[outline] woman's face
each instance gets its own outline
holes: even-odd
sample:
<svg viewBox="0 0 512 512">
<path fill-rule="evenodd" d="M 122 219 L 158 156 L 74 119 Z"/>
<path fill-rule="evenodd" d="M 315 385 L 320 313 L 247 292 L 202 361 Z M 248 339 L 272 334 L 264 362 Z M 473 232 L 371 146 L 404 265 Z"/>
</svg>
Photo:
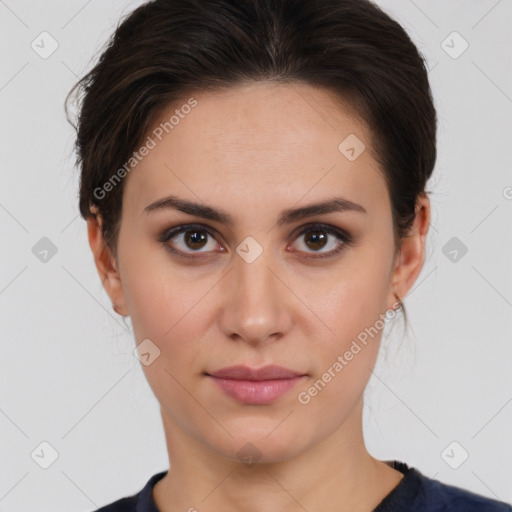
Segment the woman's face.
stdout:
<svg viewBox="0 0 512 512">
<path fill-rule="evenodd" d="M 345 428 L 345 434 L 361 422 L 356 413 L 378 353 L 384 314 L 395 302 L 391 281 L 395 264 L 389 193 L 376 162 L 370 155 L 370 132 L 327 92 L 305 85 L 275 85 L 260 82 L 220 93 L 201 93 L 166 110 L 149 133 L 155 144 L 126 177 L 118 246 L 118 268 L 122 288 L 114 299 L 131 318 L 137 345 L 145 340 L 143 370 L 160 404 L 166 430 L 183 443 L 198 443 L 228 458 L 236 459 L 245 454 L 264 461 L 282 460 L 299 454 Z M 210 373 L 236 364 L 254 368 L 277 364 L 303 375 L 283 394 L 273 398 L 236 398 L 224 392 Z M 185 212 L 175 207 L 150 208 L 152 204 L 169 197 L 198 206 Z M 289 213 L 306 207 L 338 200 L 338 207 L 306 215 Z M 176 114 L 168 134 L 157 126 Z M 165 233 L 178 226 L 188 226 L 184 232 L 172 234 L 163 242 Z M 221 211 L 229 220 L 204 214 Z M 343 200 L 359 206 L 340 209 Z"/>
</svg>

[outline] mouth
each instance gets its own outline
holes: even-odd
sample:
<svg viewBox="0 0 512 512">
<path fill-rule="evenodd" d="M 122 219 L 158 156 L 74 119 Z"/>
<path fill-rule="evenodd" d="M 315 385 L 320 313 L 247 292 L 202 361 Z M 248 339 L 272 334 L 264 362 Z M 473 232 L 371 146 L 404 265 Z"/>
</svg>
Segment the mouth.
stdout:
<svg viewBox="0 0 512 512">
<path fill-rule="evenodd" d="M 209 378 L 227 395 L 241 403 L 249 405 L 263 405 L 271 403 L 291 389 L 308 376 L 300 372 L 294 371 L 280 366 L 272 365 L 257 369 L 246 366 L 234 366 L 204 374 Z"/>
</svg>

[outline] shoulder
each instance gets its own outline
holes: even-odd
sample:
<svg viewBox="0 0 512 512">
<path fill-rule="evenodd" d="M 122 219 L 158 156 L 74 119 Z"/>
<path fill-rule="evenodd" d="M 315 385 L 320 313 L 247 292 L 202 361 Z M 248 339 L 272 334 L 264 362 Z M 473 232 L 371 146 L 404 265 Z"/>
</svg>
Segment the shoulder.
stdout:
<svg viewBox="0 0 512 512">
<path fill-rule="evenodd" d="M 132 496 L 123 498 L 102 507 L 96 510 L 95 512 L 136 512 L 136 507 L 139 499 L 140 493 L 138 493 Z"/>
<path fill-rule="evenodd" d="M 94 511 L 95 512 L 158 512 L 152 496 L 153 487 L 160 479 L 164 477 L 167 471 L 162 471 L 162 472 L 152 475 L 141 490 L 135 494 L 120 499 L 104 506 Z"/>
<path fill-rule="evenodd" d="M 416 498 L 417 510 L 423 510 L 426 512 L 512 512 L 512 506 L 503 502 L 480 495 L 456 486 L 443 483 L 437 480 L 426 477 L 417 470 L 410 468 L 417 473 L 420 481 L 419 491 Z"/>
</svg>

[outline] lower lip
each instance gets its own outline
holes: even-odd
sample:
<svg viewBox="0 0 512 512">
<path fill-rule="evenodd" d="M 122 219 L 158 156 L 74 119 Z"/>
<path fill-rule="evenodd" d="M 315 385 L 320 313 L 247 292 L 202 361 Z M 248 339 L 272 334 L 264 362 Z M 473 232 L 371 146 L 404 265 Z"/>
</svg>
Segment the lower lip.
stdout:
<svg viewBox="0 0 512 512">
<path fill-rule="evenodd" d="M 299 376 L 294 378 L 270 380 L 258 381 L 254 381 L 227 379 L 210 376 L 221 389 L 229 396 L 243 403 L 253 405 L 260 405 L 270 403 L 295 386 L 300 381 L 305 377 Z"/>
</svg>

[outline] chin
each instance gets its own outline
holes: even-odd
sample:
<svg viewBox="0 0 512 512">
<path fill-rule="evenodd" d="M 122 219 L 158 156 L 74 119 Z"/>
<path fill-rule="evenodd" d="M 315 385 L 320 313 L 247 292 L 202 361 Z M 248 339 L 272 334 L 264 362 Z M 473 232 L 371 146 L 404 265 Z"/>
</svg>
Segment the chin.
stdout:
<svg viewBox="0 0 512 512">
<path fill-rule="evenodd" d="M 300 439 L 291 431 L 289 426 L 280 432 L 277 431 L 284 426 L 274 420 L 270 422 L 264 422 L 263 427 L 258 427 L 253 423 L 251 428 L 238 431 L 243 433 L 232 438 L 226 435 L 219 439 L 207 441 L 211 448 L 229 460 L 242 463 L 250 468 L 256 464 L 270 464 L 285 461 L 298 455 L 307 448 L 308 443 Z M 273 424 L 269 429 L 269 423 Z M 231 431 L 228 425 L 227 430 Z"/>
</svg>

